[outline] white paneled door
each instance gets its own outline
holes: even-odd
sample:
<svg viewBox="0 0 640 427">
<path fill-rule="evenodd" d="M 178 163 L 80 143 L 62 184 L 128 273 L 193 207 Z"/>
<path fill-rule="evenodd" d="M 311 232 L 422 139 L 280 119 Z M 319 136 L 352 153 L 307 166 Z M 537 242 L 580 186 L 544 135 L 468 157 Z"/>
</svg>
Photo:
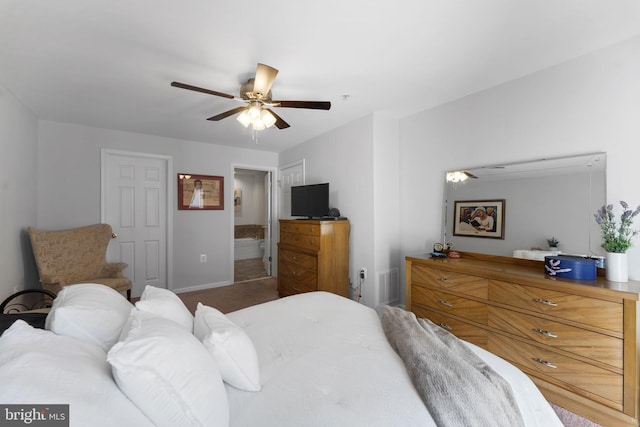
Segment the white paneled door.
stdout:
<svg viewBox="0 0 640 427">
<path fill-rule="evenodd" d="M 133 283 L 132 296 L 137 297 L 141 295 L 146 284 L 167 289 L 167 180 L 168 158 L 132 153 L 109 151 L 105 150 L 102 154 L 102 191 L 102 214 L 103 222 L 110 224 L 116 236 L 110 243 L 107 253 L 107 260 L 127 262 L 128 266 L 124 273 Z"/>
<path fill-rule="evenodd" d="M 291 186 L 303 185 L 305 182 L 305 177 L 304 160 L 298 162 L 282 167 L 279 172 L 280 176 L 279 182 L 280 186 L 280 218 L 291 218 Z"/>
</svg>

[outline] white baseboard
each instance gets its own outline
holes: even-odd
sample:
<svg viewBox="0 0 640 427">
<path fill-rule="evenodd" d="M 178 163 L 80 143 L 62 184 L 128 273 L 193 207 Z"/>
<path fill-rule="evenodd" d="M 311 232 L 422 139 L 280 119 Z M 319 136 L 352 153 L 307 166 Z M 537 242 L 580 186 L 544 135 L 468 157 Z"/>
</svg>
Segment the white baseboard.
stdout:
<svg viewBox="0 0 640 427">
<path fill-rule="evenodd" d="M 232 283 L 228 281 L 223 281 L 225 282 L 211 283 L 194 286 L 183 288 L 175 288 L 171 290 L 176 294 L 183 293 L 197 291 L 215 288 L 226 286 Z"/>
</svg>

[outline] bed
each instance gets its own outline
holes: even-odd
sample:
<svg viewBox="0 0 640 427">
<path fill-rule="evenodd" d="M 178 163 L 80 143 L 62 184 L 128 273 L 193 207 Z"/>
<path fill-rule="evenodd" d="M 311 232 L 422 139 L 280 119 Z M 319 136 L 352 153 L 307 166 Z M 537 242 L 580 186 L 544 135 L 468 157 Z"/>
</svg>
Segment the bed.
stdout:
<svg viewBox="0 0 640 427">
<path fill-rule="evenodd" d="M 108 309 L 98 310 L 98 303 L 105 305 L 103 294 L 98 301 L 93 297 L 82 303 L 83 289 L 71 296 L 55 300 L 48 331 L 15 324 L 0 337 L 0 401 L 4 404 L 69 404 L 71 426 L 149 425 L 312 426 L 431 426 L 436 424 L 412 383 L 402 360 L 389 344 L 375 310 L 334 294 L 318 292 L 295 295 L 223 315 L 200 305 L 195 317 L 185 314 L 167 290 L 154 290 L 134 308 L 123 298 Z M 464 343 L 510 384 L 525 426 L 562 427 L 554 411 L 526 375 L 503 360 L 471 344 Z M 62 316 L 65 304 L 74 309 L 71 315 Z M 206 333 L 198 326 L 209 314 Z M 84 321 L 80 332 L 73 329 L 80 319 Z M 228 377 L 229 369 L 236 370 L 235 377 Z M 167 382 L 173 382 L 170 390 L 164 390 Z M 88 326 L 91 317 L 100 319 Z M 109 331 L 94 332 L 107 326 Z"/>
</svg>

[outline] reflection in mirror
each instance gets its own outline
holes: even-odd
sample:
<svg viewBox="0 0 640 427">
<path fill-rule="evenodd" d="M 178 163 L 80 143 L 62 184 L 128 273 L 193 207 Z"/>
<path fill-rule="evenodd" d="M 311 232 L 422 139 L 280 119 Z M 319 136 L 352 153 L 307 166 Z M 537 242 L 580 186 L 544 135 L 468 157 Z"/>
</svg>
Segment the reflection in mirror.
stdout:
<svg viewBox="0 0 640 427">
<path fill-rule="evenodd" d="M 601 243 L 600 230 L 594 219 L 594 214 L 606 201 L 606 153 L 593 153 L 578 156 L 550 158 L 533 161 L 469 168 L 447 172 L 444 195 L 444 240 L 453 250 L 535 259 L 541 259 L 553 249 L 549 247 L 548 239 L 554 238 L 560 241 L 557 250 L 563 253 L 596 256 L 604 255 Z M 483 238 L 486 234 L 484 230 L 463 235 L 454 235 L 454 229 L 460 229 L 460 212 L 455 212 L 456 202 L 458 206 L 474 204 L 458 202 L 490 201 L 504 200 L 502 220 L 504 228 L 501 238 Z M 470 225 L 464 224 L 467 231 Z"/>
</svg>

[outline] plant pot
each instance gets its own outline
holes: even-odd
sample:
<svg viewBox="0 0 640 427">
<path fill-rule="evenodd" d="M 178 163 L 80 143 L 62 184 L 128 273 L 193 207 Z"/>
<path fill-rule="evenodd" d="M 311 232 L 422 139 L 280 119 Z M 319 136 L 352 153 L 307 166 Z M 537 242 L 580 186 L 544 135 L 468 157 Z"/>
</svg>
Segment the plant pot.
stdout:
<svg viewBox="0 0 640 427">
<path fill-rule="evenodd" d="M 628 282 L 628 258 L 626 253 L 620 253 L 606 252 L 606 276 L 607 280 L 611 281 L 620 282 Z"/>
</svg>

